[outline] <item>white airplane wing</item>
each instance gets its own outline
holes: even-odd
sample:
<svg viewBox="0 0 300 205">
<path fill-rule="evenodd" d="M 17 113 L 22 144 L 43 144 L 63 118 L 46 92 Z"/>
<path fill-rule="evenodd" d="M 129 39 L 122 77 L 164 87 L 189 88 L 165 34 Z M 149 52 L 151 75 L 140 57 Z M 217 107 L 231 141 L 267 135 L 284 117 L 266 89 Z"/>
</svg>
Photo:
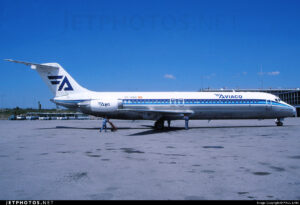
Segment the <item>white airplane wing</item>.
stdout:
<svg viewBox="0 0 300 205">
<path fill-rule="evenodd" d="M 141 112 L 146 113 L 144 112 L 153 113 L 157 113 L 171 115 L 186 114 L 190 115 L 188 114 L 192 114 L 195 112 L 191 110 L 157 110 L 141 109 L 118 109 L 121 111 L 137 112 Z"/>
</svg>

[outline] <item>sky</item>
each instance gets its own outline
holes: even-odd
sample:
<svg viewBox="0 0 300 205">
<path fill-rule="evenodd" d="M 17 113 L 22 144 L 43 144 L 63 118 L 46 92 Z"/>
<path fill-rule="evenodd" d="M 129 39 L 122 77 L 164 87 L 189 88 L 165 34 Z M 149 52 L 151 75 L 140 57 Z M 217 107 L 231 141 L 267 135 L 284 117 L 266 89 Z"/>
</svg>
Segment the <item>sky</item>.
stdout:
<svg viewBox="0 0 300 205">
<path fill-rule="evenodd" d="M 94 0 L 0 0 L 0 67 L 2 75 L 0 83 L 0 108 L 27 107 L 37 108 L 39 100 L 44 108 L 52 108 L 56 106 L 49 101 L 53 96 L 36 72 L 23 65 L 7 62 L 1 59 L 13 59 L 38 63 L 57 62 L 82 86 L 94 91 L 197 91 L 202 88 L 252 89 L 257 88 L 298 88 L 300 71 L 300 0 L 202 0 Z"/>
</svg>

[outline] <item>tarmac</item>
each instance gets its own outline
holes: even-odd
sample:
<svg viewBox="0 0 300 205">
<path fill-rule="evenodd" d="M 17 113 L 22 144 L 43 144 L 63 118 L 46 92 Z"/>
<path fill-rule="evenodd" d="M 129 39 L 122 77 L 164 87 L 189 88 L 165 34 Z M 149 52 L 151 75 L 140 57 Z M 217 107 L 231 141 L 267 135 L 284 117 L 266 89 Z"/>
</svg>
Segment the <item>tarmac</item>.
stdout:
<svg viewBox="0 0 300 205">
<path fill-rule="evenodd" d="M 127 121 L 111 120 L 119 129 L 115 132 L 99 132 L 101 121 L 94 120 L 62 121 L 16 121 L 0 120 L 0 200 L 300 200 L 300 118 L 290 118 L 285 120 L 283 127 L 277 127 L 273 120 L 250 120 L 190 121 L 190 130 L 184 130 L 184 120 L 171 122 L 172 128 L 161 131 L 152 131 L 153 121 Z"/>
</svg>

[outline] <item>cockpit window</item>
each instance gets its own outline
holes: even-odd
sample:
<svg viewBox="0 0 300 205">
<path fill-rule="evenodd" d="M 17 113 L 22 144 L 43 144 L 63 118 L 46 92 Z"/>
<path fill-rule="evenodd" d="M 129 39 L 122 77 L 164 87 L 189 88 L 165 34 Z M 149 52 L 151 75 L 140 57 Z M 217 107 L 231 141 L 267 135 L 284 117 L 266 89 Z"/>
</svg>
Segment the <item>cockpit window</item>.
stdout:
<svg viewBox="0 0 300 205">
<path fill-rule="evenodd" d="M 276 98 L 275 100 L 276 102 L 280 102 L 282 100 L 280 98 Z"/>
</svg>

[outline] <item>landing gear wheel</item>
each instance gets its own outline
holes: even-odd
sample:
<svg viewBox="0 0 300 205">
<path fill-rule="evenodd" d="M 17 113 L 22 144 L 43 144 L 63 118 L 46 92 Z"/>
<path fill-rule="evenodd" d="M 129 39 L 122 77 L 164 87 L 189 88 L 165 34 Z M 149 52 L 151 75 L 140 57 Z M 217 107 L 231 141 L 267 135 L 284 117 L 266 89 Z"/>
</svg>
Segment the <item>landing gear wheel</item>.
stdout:
<svg viewBox="0 0 300 205">
<path fill-rule="evenodd" d="M 283 121 L 282 123 L 283 119 L 277 118 L 275 121 L 276 125 L 279 126 L 283 126 Z"/>
<path fill-rule="evenodd" d="M 155 122 L 154 127 L 156 130 L 163 130 L 164 128 L 164 120 L 159 120 Z"/>
</svg>

